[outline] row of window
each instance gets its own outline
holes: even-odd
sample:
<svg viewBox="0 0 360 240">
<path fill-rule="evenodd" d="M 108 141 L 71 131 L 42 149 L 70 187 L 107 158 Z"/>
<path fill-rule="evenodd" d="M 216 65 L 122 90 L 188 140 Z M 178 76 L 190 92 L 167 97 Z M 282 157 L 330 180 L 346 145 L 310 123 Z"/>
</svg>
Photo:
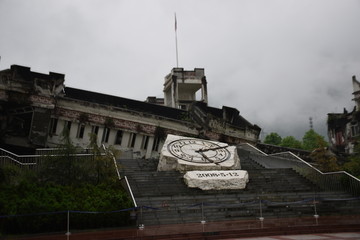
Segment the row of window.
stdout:
<svg viewBox="0 0 360 240">
<path fill-rule="evenodd" d="M 85 123 L 79 123 L 76 135 L 76 138 L 81 139 L 85 138 L 84 137 L 85 127 Z M 132 148 L 136 147 L 135 146 L 136 140 L 139 136 L 135 133 L 130 133 L 129 141 L 128 142 L 127 147 Z M 49 132 L 51 134 L 56 134 L 58 122 L 58 119 L 52 118 L 51 120 Z M 111 129 L 107 127 L 105 127 L 102 135 L 101 142 L 104 143 L 108 143 Z M 120 145 L 122 144 L 123 136 L 123 131 L 121 130 L 117 130 L 114 143 L 116 145 Z M 141 149 L 147 150 L 150 137 L 151 136 L 144 135 L 142 136 Z M 160 140 L 161 139 L 155 138 L 153 143 L 152 150 L 153 151 L 158 151 Z M 99 130 L 99 126 L 92 126 L 91 131 L 92 134 L 98 135 Z M 70 133 L 72 122 L 68 121 L 65 121 L 64 128 L 65 129 L 66 127 Z"/>
</svg>

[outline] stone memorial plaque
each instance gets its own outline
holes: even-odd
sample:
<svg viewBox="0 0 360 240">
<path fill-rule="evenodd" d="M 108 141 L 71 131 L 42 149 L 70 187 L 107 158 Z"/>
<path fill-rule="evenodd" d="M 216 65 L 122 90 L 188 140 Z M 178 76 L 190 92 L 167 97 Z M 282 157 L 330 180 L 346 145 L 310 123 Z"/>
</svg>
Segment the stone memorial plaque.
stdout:
<svg viewBox="0 0 360 240">
<path fill-rule="evenodd" d="M 203 170 L 219 170 L 240 169 L 240 160 L 238 156 L 236 147 L 220 142 L 174 135 L 169 134 L 161 151 L 158 167 L 158 171 L 167 171 L 176 170 L 180 171 Z"/>
<path fill-rule="evenodd" d="M 245 189 L 246 185 L 249 180 L 248 172 L 243 170 L 225 170 L 223 171 L 188 171 L 184 176 L 184 180 L 188 187 L 193 188 L 199 188 L 203 190 L 213 190 L 236 189 Z"/>
</svg>

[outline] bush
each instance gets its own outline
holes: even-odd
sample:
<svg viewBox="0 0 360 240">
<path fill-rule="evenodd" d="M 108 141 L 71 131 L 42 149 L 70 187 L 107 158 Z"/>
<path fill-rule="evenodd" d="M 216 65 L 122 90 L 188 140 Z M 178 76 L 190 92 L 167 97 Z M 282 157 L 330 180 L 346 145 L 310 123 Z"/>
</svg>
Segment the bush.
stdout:
<svg viewBox="0 0 360 240">
<path fill-rule="evenodd" d="M 58 231 L 66 231 L 67 211 L 74 211 L 107 212 L 130 208 L 132 204 L 125 191 L 120 185 L 119 182 L 110 184 L 100 184 L 96 185 L 87 183 L 81 183 L 69 186 L 52 183 L 42 183 L 21 179 L 21 171 L 13 166 L 14 172 L 19 172 L 11 177 L 16 178 L 20 178 L 10 184 L 2 182 L 0 186 L 0 216 L 13 216 L 0 218 L 0 230 L 1 234 L 13 234 L 34 233 Z M 129 212 L 121 212 L 117 213 L 101 213 L 97 214 L 91 213 L 70 213 L 72 229 L 80 229 L 124 226 L 130 224 Z M 52 213 L 50 214 L 40 214 L 42 213 Z"/>
</svg>

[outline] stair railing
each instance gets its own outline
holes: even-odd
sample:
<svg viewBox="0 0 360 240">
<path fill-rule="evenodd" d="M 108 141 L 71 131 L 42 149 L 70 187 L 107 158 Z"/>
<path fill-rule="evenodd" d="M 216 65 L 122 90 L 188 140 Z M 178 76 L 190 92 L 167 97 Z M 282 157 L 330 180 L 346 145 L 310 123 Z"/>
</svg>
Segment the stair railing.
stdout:
<svg viewBox="0 0 360 240">
<path fill-rule="evenodd" d="M 292 161 L 293 165 L 293 169 L 314 183 L 327 190 L 332 191 L 341 191 L 345 190 L 355 196 L 360 196 L 360 179 L 357 178 L 345 171 L 328 172 L 324 173 L 319 170 L 307 162 L 303 160 L 291 152 L 285 152 L 283 153 L 279 153 L 268 155 L 270 156 L 285 157 L 289 158 L 290 157 L 297 161 Z"/>
<path fill-rule="evenodd" d="M 130 185 L 126 176 L 122 177 L 121 177 L 116 160 L 116 158 L 112 151 L 107 148 L 106 147 L 103 143 L 102 146 L 103 150 L 104 148 L 105 153 L 108 152 L 111 156 L 112 157 L 115 168 L 118 178 L 120 181 L 125 190 L 127 191 L 131 198 L 135 208 L 137 208 L 137 204 L 134 196 Z"/>
<path fill-rule="evenodd" d="M 39 155 L 18 155 L 6 150 L 2 148 L 0 148 L 0 165 L 13 164 L 18 165 L 22 167 L 29 166 L 35 166 L 37 163 L 37 159 L 41 156 Z"/>
<path fill-rule="evenodd" d="M 103 143 L 102 146 L 102 147 L 105 153 L 106 156 L 106 153 L 109 153 L 113 161 L 116 172 L 119 180 L 121 180 L 121 177 L 118 167 L 114 153 L 108 149 L 106 147 Z"/>
<path fill-rule="evenodd" d="M 48 152 L 44 151 L 39 152 L 42 154 L 26 155 L 18 155 L 2 148 L 0 148 L 0 165 L 12 164 L 17 165 L 21 167 L 39 167 L 42 163 L 42 162 L 45 158 L 46 157 L 52 157 L 61 156 L 60 151 L 59 149 L 50 149 Z M 71 154 L 71 156 L 76 156 L 74 157 L 82 158 L 87 157 L 85 158 L 93 157 L 93 153 L 89 152 L 91 153 L 81 153 Z"/>
<path fill-rule="evenodd" d="M 286 152 L 271 154 L 267 154 L 258 149 L 249 143 L 245 143 L 240 145 L 245 145 L 256 151 L 261 154 L 268 156 L 272 156 L 287 159 L 287 160 L 291 159 L 291 163 L 292 169 L 323 189 L 331 191 L 346 191 L 355 196 L 360 196 L 360 179 L 357 178 L 350 174 L 345 171 L 330 172 L 324 173 L 319 170 L 310 164 L 291 152 Z M 259 159 L 253 160 L 261 164 Z"/>
<path fill-rule="evenodd" d="M 46 156 L 53 155 L 58 155 L 62 153 L 62 148 L 37 148 L 35 152 L 36 155 L 48 155 Z M 84 148 L 86 149 L 80 148 L 76 148 L 75 154 L 91 154 L 93 153 L 93 149 L 89 148 Z"/>
</svg>

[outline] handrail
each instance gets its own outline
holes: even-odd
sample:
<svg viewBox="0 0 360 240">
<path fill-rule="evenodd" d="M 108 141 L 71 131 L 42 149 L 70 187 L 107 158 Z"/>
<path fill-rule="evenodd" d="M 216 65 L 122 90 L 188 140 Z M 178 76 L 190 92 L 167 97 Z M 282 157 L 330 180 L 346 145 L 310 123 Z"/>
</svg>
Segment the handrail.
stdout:
<svg viewBox="0 0 360 240">
<path fill-rule="evenodd" d="M 37 163 L 36 162 L 30 163 L 24 163 L 17 160 L 9 156 L 1 156 L 8 159 L 9 159 L 14 162 L 20 165 L 28 166 L 32 165 L 36 165 Z"/>
<path fill-rule="evenodd" d="M 108 151 L 110 152 L 111 156 L 112 156 L 115 167 L 117 174 L 118 178 L 121 182 L 124 181 L 125 181 L 125 186 L 124 186 L 130 195 L 131 198 L 133 202 L 135 208 L 137 208 L 137 204 L 134 196 L 130 185 L 126 176 L 122 177 L 121 176 L 117 165 L 115 156 L 114 156 L 113 152 L 108 150 L 104 144 L 102 144 L 102 148 L 103 148 L 105 152 Z"/>
<path fill-rule="evenodd" d="M 4 152 L 17 157 L 38 157 L 42 155 L 18 155 L 9 151 L 6 150 L 2 148 L 0 148 L 0 151 Z"/>
<path fill-rule="evenodd" d="M 257 151 L 266 156 L 268 156 L 268 154 L 267 154 L 254 146 L 248 143 L 240 143 L 242 144 L 238 144 L 238 146 L 245 145 L 246 145 Z"/>
<path fill-rule="evenodd" d="M 267 154 L 258 149 L 254 146 L 248 143 L 240 144 L 241 145 L 246 145 L 252 148 L 262 154 L 269 157 L 273 156 L 276 157 L 283 157 L 282 155 L 289 154 L 298 161 L 292 161 L 292 166 L 291 168 L 311 181 L 315 184 L 325 189 L 332 190 L 339 190 L 346 191 L 350 193 L 355 196 L 360 195 L 360 179 L 359 179 L 345 171 L 328 172 L 324 173 L 310 164 L 299 157 L 293 153 L 289 151 L 280 153 Z"/>
<path fill-rule="evenodd" d="M 125 175 L 123 178 L 125 181 L 126 185 L 128 189 L 134 205 L 134 207 L 137 207 L 137 204 L 135 199 L 131 188 L 127 178 Z"/>
<path fill-rule="evenodd" d="M 61 154 L 40 155 L 39 154 L 29 155 L 18 155 L 2 148 L 0 148 L 0 160 L 0 164 L 4 164 L 3 160 L 2 162 L 1 160 L 8 159 L 13 163 L 16 164 L 23 166 L 38 165 L 41 157 L 47 156 L 51 157 L 62 156 Z M 91 153 L 78 153 L 76 154 L 71 154 L 68 156 L 83 157 L 93 156 L 93 154 Z M 104 153 L 101 154 L 104 155 Z"/>
<path fill-rule="evenodd" d="M 55 153 L 62 149 L 63 148 L 38 148 L 35 151 L 37 156 L 38 155 L 50 155 L 47 153 L 55 152 Z M 79 154 L 91 154 L 93 150 L 94 149 L 88 148 L 84 148 L 76 147 L 75 150 L 76 153 Z"/>
<path fill-rule="evenodd" d="M 18 155 L 2 148 L 0 148 L 0 164 L 5 164 L 6 162 L 4 161 L 8 160 L 11 162 L 9 163 L 17 164 L 21 166 L 30 166 L 37 165 L 37 158 L 41 156 L 39 155 Z"/>
<path fill-rule="evenodd" d="M 121 176 L 119 171 L 118 168 L 116 161 L 116 159 L 112 151 L 109 151 L 112 157 L 113 161 L 117 174 L 119 180 L 121 180 Z M 105 152 L 106 152 L 108 151 L 105 145 L 103 143 L 102 146 Z"/>
</svg>

